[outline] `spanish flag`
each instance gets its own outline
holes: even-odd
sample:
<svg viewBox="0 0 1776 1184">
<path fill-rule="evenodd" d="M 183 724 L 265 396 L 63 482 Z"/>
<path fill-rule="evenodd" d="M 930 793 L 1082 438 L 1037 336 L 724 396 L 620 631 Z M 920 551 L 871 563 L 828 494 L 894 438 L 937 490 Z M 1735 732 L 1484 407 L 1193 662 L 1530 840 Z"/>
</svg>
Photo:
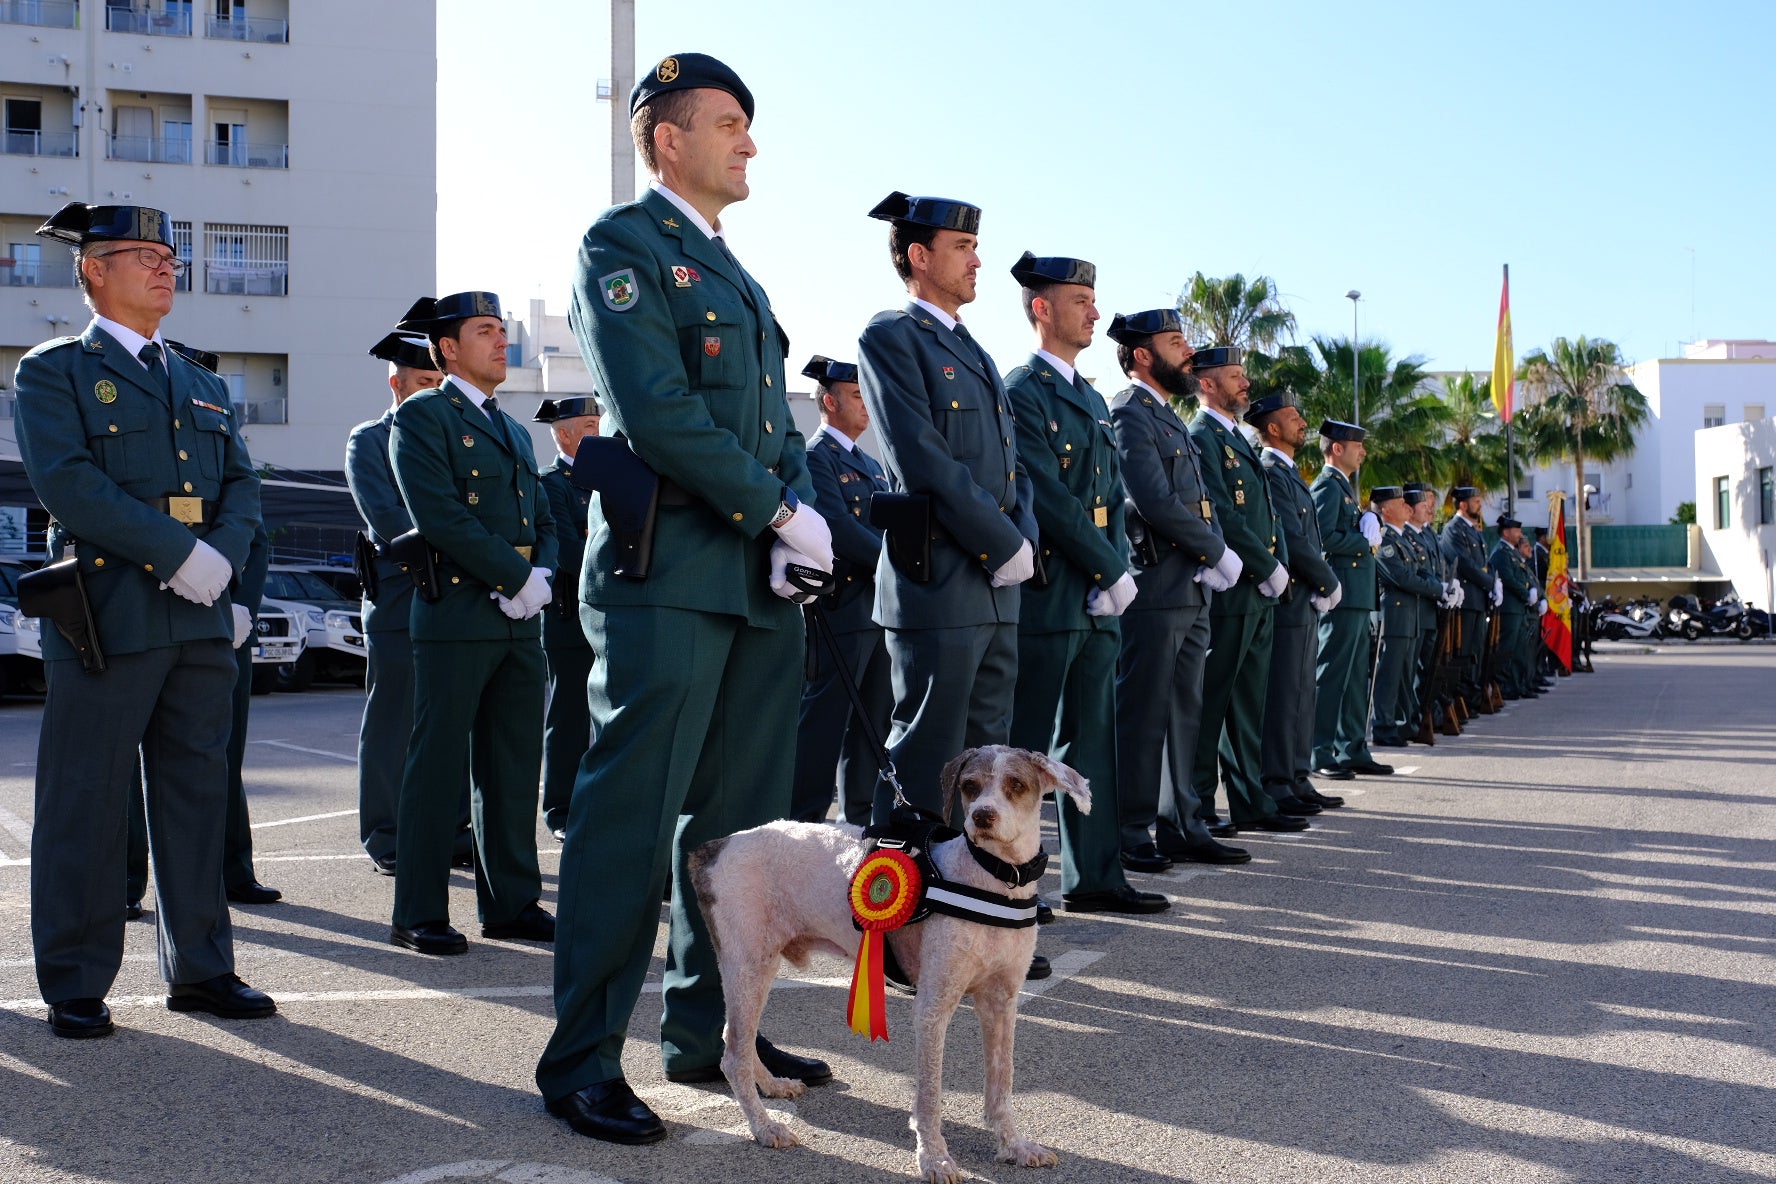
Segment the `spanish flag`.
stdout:
<svg viewBox="0 0 1776 1184">
<path fill-rule="evenodd" d="M 1564 493 L 1555 490 L 1550 496 L 1553 527 L 1549 548 L 1549 563 L 1545 594 L 1550 610 L 1541 616 L 1541 632 L 1544 643 L 1559 660 L 1569 674 L 1572 669 L 1572 609 L 1568 571 L 1568 555 L 1565 539 Z"/>
<path fill-rule="evenodd" d="M 1497 329 L 1494 364 L 1491 379 L 1492 400 L 1501 422 L 1509 424 L 1514 410 L 1514 363 L 1509 300 L 1508 264 L 1505 264 Z"/>
</svg>

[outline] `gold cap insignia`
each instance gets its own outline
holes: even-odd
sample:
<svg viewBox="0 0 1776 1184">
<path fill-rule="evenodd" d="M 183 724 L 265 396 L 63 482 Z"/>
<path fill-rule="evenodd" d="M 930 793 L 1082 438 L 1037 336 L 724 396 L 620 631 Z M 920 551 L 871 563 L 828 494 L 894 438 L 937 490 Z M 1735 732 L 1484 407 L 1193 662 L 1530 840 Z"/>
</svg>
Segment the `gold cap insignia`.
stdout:
<svg viewBox="0 0 1776 1184">
<path fill-rule="evenodd" d="M 660 62 L 656 70 L 656 79 L 662 83 L 672 83 L 679 75 L 679 64 L 676 57 L 668 57 Z"/>
</svg>

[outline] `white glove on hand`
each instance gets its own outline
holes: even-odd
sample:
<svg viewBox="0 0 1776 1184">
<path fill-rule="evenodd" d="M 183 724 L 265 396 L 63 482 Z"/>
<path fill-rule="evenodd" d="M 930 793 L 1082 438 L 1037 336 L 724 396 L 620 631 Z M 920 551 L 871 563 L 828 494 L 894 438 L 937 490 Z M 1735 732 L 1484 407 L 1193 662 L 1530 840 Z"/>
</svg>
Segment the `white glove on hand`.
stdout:
<svg viewBox="0 0 1776 1184">
<path fill-rule="evenodd" d="M 1086 605 L 1088 614 L 1094 616 L 1120 616 L 1135 598 L 1138 590 L 1131 574 L 1125 572 L 1109 590 L 1093 587 L 1088 594 Z"/>
<path fill-rule="evenodd" d="M 1209 590 L 1217 592 L 1225 591 L 1232 586 L 1232 582 L 1225 579 L 1216 567 L 1199 567 L 1193 579 Z"/>
<path fill-rule="evenodd" d="M 798 604 L 812 603 L 817 596 L 791 584 L 786 575 L 786 567 L 791 564 L 814 568 L 818 567 L 814 560 L 791 547 L 781 539 L 772 544 L 769 586 L 774 594 Z"/>
<path fill-rule="evenodd" d="M 1342 601 L 1343 593 L 1342 583 L 1334 585 L 1333 591 L 1325 598 L 1328 602 L 1327 611 L 1337 608 Z"/>
<path fill-rule="evenodd" d="M 788 520 L 775 529 L 780 540 L 803 557 L 795 562 L 829 573 L 833 570 L 833 556 L 830 529 L 825 519 L 816 511 L 806 505 L 798 505 Z"/>
<path fill-rule="evenodd" d="M 1226 547 L 1222 556 L 1215 566 L 1216 573 L 1225 581 L 1223 588 L 1230 588 L 1236 583 L 1243 571 L 1243 559 L 1230 547 Z"/>
<path fill-rule="evenodd" d="M 1332 596 L 1321 596 L 1313 593 L 1309 598 L 1311 607 L 1318 613 L 1323 614 L 1330 611 L 1335 602 Z"/>
<path fill-rule="evenodd" d="M 1455 585 L 1453 595 L 1454 597 L 1452 607 L 1460 609 L 1465 603 L 1465 587 L 1461 585 L 1458 581 L 1452 581 Z"/>
<path fill-rule="evenodd" d="M 1539 615 L 1545 615 L 1552 611 L 1550 603 L 1544 598 L 1541 602 L 1539 610 Z"/>
<path fill-rule="evenodd" d="M 1361 516 L 1359 522 L 1359 529 L 1368 544 L 1372 547 L 1379 546 L 1382 534 L 1381 523 L 1377 514 L 1373 511 L 1365 511 Z"/>
<path fill-rule="evenodd" d="M 232 605 L 233 621 L 233 647 L 238 650 L 250 637 L 253 627 L 253 620 L 251 614 L 243 605 Z"/>
<path fill-rule="evenodd" d="M 1267 597 L 1274 598 L 1279 597 L 1282 591 L 1287 587 L 1290 577 L 1289 573 L 1285 566 L 1279 563 L 1268 577 L 1258 585 L 1260 592 Z"/>
<path fill-rule="evenodd" d="M 1007 587 L 1019 584 L 1033 577 L 1035 571 L 1033 545 L 1026 538 L 1014 556 L 993 573 L 991 583 L 993 587 Z"/>
<path fill-rule="evenodd" d="M 518 600 L 510 599 L 496 592 L 490 594 L 490 598 L 495 600 L 502 613 L 512 620 L 525 620 L 529 614 L 524 607 Z"/>
<path fill-rule="evenodd" d="M 529 577 L 514 599 L 525 611 L 525 620 L 540 612 L 552 599 L 552 590 L 549 583 L 549 573 L 547 569 L 533 567 Z"/>
<path fill-rule="evenodd" d="M 200 538 L 186 559 L 168 582 L 161 585 L 162 590 L 168 588 L 189 601 L 206 606 L 213 605 L 226 588 L 233 576 L 233 569 L 227 558 Z"/>
<path fill-rule="evenodd" d="M 1502 577 L 1495 577 L 1493 588 L 1491 595 L 1491 604 L 1496 607 L 1502 604 L 1503 596 L 1503 592 Z"/>
</svg>

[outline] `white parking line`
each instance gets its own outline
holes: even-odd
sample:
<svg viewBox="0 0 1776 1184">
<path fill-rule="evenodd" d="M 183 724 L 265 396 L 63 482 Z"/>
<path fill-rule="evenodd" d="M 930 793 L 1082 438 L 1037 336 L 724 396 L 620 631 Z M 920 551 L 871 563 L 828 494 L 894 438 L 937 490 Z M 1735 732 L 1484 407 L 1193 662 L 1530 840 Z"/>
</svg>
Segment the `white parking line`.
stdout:
<svg viewBox="0 0 1776 1184">
<path fill-rule="evenodd" d="M 346 755 L 331 751 L 301 746 L 278 740 L 252 740 L 251 743 L 275 747 L 307 754 L 327 757 L 348 763 L 357 764 L 357 755 Z"/>
<path fill-rule="evenodd" d="M 255 830 L 301 823 L 356 815 L 358 812 L 355 808 L 346 810 L 255 823 L 251 824 L 251 829 Z"/>
</svg>

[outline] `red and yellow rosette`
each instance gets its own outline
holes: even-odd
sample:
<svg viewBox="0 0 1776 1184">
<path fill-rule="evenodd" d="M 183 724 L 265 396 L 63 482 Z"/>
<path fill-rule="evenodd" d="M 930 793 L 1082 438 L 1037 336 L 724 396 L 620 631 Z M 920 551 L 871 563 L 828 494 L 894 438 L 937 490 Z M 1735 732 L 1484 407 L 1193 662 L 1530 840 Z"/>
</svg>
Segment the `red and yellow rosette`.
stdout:
<svg viewBox="0 0 1776 1184">
<path fill-rule="evenodd" d="M 873 1039 L 888 1039 L 884 995 L 883 933 L 904 926 L 917 907 L 922 894 L 922 881 L 916 862 L 901 850 L 877 849 L 864 860 L 851 880 L 849 898 L 852 911 L 862 931 L 847 1007 L 850 1029 Z"/>
</svg>

